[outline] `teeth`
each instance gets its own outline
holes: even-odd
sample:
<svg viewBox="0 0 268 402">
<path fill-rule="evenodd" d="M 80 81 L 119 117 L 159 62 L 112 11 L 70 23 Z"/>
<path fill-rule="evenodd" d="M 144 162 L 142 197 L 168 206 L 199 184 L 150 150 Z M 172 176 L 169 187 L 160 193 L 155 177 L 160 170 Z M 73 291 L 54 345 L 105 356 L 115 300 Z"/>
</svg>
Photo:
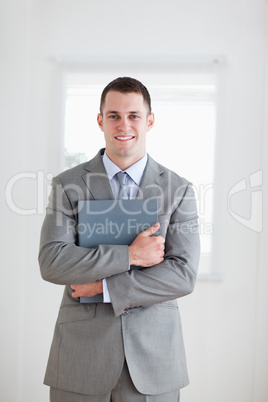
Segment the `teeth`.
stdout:
<svg viewBox="0 0 268 402">
<path fill-rule="evenodd" d="M 130 136 L 128 137 L 116 137 L 116 139 L 123 140 L 128 140 L 133 138 L 135 137 Z"/>
</svg>

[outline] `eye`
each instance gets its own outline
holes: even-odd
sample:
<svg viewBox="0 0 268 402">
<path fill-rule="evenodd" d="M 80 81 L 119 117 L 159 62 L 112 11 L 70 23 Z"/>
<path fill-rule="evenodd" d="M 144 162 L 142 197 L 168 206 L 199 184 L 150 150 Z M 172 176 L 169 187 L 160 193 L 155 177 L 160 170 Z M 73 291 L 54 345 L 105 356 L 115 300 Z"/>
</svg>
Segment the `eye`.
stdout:
<svg viewBox="0 0 268 402">
<path fill-rule="evenodd" d="M 139 116 L 134 114 L 129 116 L 131 117 L 129 118 L 134 119 L 138 119 L 139 117 Z"/>
<path fill-rule="evenodd" d="M 108 118 L 114 120 L 112 119 L 116 119 L 119 117 L 117 115 L 113 114 L 114 115 L 109 115 Z"/>
</svg>

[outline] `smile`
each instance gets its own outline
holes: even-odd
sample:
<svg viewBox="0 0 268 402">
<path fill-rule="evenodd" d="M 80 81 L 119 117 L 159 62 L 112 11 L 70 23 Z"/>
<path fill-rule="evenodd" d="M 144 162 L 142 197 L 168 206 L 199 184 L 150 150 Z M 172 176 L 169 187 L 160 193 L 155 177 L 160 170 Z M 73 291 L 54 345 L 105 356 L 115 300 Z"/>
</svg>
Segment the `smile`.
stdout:
<svg viewBox="0 0 268 402">
<path fill-rule="evenodd" d="M 126 141 L 131 140 L 135 137 L 133 136 L 119 136 L 115 137 L 115 139 L 121 141 Z"/>
</svg>

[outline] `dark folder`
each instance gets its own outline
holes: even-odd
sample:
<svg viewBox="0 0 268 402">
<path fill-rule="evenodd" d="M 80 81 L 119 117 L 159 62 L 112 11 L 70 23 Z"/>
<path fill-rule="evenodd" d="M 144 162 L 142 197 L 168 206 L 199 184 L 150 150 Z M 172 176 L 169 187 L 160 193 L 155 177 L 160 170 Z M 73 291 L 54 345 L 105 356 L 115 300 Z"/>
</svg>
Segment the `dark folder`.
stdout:
<svg viewBox="0 0 268 402">
<path fill-rule="evenodd" d="M 78 224 L 77 228 L 78 236 L 78 245 L 82 247 L 94 248 L 101 244 L 114 245 L 130 245 L 139 233 L 147 229 L 153 225 L 158 221 L 158 216 L 157 212 L 158 206 L 156 199 L 151 199 L 145 200 L 136 199 L 132 200 L 84 200 L 78 202 Z M 80 303 L 96 303 L 103 302 L 103 295 L 100 294 L 92 297 L 80 297 Z M 142 267 L 132 266 L 129 269 L 138 269 Z"/>
</svg>

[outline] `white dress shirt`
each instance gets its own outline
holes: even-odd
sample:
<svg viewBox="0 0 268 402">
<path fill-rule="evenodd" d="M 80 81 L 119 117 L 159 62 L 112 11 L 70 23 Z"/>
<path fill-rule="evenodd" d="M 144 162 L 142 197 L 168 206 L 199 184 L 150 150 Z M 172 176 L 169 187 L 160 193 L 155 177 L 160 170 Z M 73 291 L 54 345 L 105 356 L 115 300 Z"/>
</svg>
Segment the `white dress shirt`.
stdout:
<svg viewBox="0 0 268 402">
<path fill-rule="evenodd" d="M 136 197 L 148 158 L 147 152 L 144 157 L 124 171 L 128 174 L 127 179 L 128 193 L 128 197 L 133 200 Z M 108 176 L 112 191 L 115 199 L 118 199 L 120 186 L 116 174 L 122 170 L 111 161 L 111 160 L 107 155 L 105 150 L 103 157 L 103 162 L 106 172 Z M 103 297 L 104 303 L 110 303 L 111 301 L 107 285 L 106 279 L 103 279 Z"/>
</svg>

